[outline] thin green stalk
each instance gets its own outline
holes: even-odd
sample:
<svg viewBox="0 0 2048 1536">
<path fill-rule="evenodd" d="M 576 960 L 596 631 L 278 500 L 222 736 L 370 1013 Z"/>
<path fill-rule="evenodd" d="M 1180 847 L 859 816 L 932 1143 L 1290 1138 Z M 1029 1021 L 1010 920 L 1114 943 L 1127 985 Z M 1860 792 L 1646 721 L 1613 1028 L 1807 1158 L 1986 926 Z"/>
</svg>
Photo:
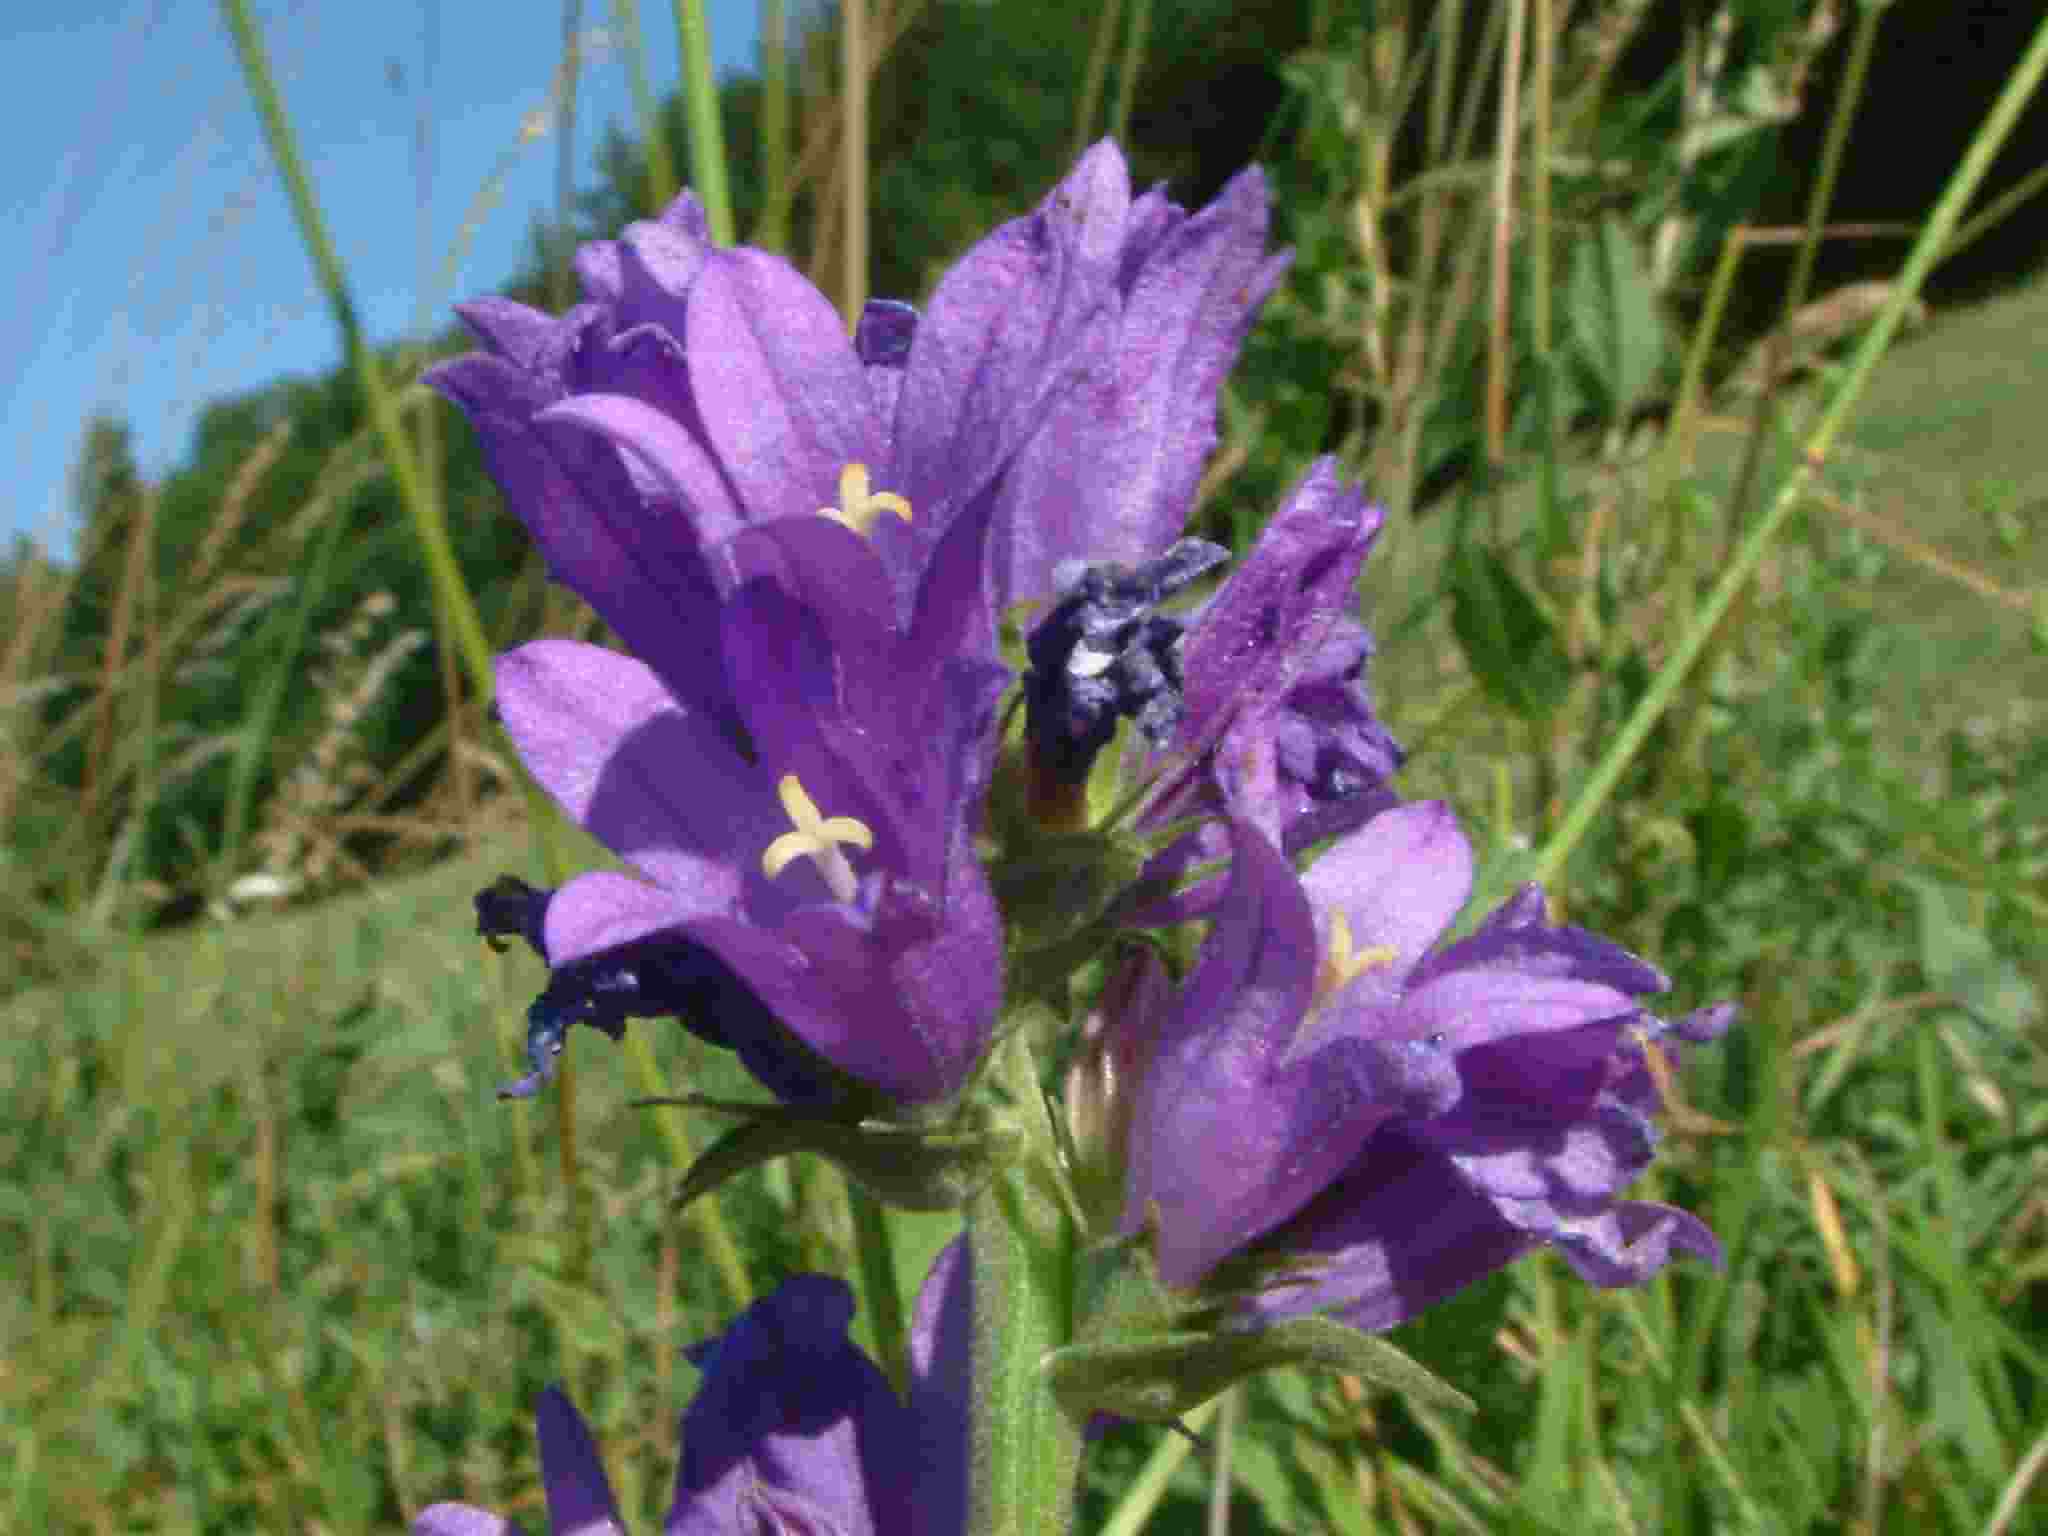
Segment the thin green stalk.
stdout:
<svg viewBox="0 0 2048 1536">
<path fill-rule="evenodd" d="M 647 68 L 645 45 L 636 0 L 613 0 L 613 27 L 622 40 L 628 66 L 629 84 L 646 156 L 649 200 L 653 210 L 665 208 L 677 193 L 676 173 Z"/>
<path fill-rule="evenodd" d="M 2043 164 L 2022 178 L 1959 229 L 1942 256 L 1944 262 L 1955 258 L 2029 201 L 2048 189 L 2048 164 Z"/>
<path fill-rule="evenodd" d="M 1102 1528 L 1100 1536 L 1139 1536 L 1165 1497 L 1170 1480 L 1193 1450 L 1199 1437 L 1220 1409 L 1221 1398 L 1204 1403 L 1184 1415 L 1179 1424 L 1186 1433 L 1162 1432 L 1153 1450 Z"/>
<path fill-rule="evenodd" d="M 1787 476 L 1771 508 L 1743 540 L 1723 576 L 1693 617 L 1680 643 L 1659 670 L 1638 705 L 1584 784 L 1565 817 L 1533 862 L 1530 878 L 1547 882 L 1561 870 L 1671 702 L 1717 624 L 1754 575 L 1770 543 L 1801 501 L 1859 400 L 1876 366 L 1994 159 L 2048 69 L 2048 18 L 2044 18 L 1918 237 L 1887 304 L 1867 332 L 1807 443 L 1801 462 Z"/>
<path fill-rule="evenodd" d="M 1107 0 L 1100 12 L 1085 74 L 1082 92 L 1076 107 L 1075 130 L 1069 158 L 1076 161 L 1090 142 L 1107 76 L 1108 64 L 1118 23 L 1122 14 L 1122 0 Z"/>
<path fill-rule="evenodd" d="M 1803 236 L 1796 252 L 1794 270 L 1785 292 L 1778 329 L 1766 342 L 1764 379 L 1755 401 L 1749 435 L 1730 501 L 1729 539 L 1746 521 L 1766 441 L 1770 438 L 1777 395 L 1775 384 L 1785 334 L 1798 310 L 1806 303 L 1813 269 L 1851 127 L 1866 83 L 1877 30 L 1885 12 L 1882 5 L 1870 5 L 1861 10 L 1846 74 L 1825 137 L 1821 164 L 1809 199 Z"/>
<path fill-rule="evenodd" d="M 907 1395 L 911 1380 L 909 1325 L 898 1286 L 893 1237 L 882 1203 L 853 1180 L 841 1179 L 853 1230 L 855 1256 L 860 1275 L 863 1312 L 878 1349 L 878 1362 L 900 1395 Z"/>
<path fill-rule="evenodd" d="M 729 1305 L 737 1311 L 752 1301 L 755 1292 L 741 1250 L 723 1220 L 719 1202 L 713 1197 L 694 1202 L 685 1212 L 685 1218 L 696 1227 L 713 1269 L 718 1275 Z M 624 1041 L 629 1063 L 644 1095 L 656 1098 L 672 1092 L 662 1075 L 644 1029 L 628 1029 Z M 673 1166 L 686 1170 L 694 1159 L 694 1151 L 680 1115 L 663 1114 L 654 1116 L 658 1135 L 662 1138 Z"/>
<path fill-rule="evenodd" d="M 1129 121 L 1137 83 L 1149 37 L 1151 0 L 1135 0 L 1132 7 L 1112 129 L 1112 136 L 1120 142 L 1127 141 Z"/>
<path fill-rule="evenodd" d="M 1720 557 L 1725 564 L 1743 527 L 1747 525 L 1767 443 L 1775 438 L 1778 363 L 1785 333 L 1806 298 L 1849 131 L 1868 76 L 1868 66 L 1883 8 L 1880 4 L 1862 10 L 1847 73 L 1830 120 L 1819 173 L 1812 190 L 1792 278 L 1786 290 L 1779 328 L 1765 343 L 1763 381 L 1754 402 L 1743 453 L 1728 500 Z M 1693 759 L 1704 729 L 1707 701 L 1704 689 L 1696 690 L 1677 707 L 1676 748 L 1666 775 L 1678 773 Z M 1741 625 L 1726 619 L 1709 637 L 1701 671 L 1702 678 L 1712 677 L 1720 654 Z"/>
<path fill-rule="evenodd" d="M 1076 1234 L 1057 1192 L 1045 1184 L 1044 1166 L 1028 1155 L 998 1173 L 990 1185 L 968 1202 L 964 1216 L 973 1295 L 968 1536 L 1064 1536 L 1071 1528 L 1082 1442 L 1081 1425 L 1056 1403 L 1043 1371 L 1047 1355 L 1075 1339 Z M 1035 1067 L 1020 1035 L 1013 1035 L 999 1047 L 994 1070 L 1022 1114 L 1040 1103 Z"/>
<path fill-rule="evenodd" d="M 850 333 L 854 327 L 866 298 L 868 263 L 868 80 L 866 30 L 866 0 L 843 0 L 840 21 L 841 74 L 841 174 L 845 212 L 841 254 L 841 315 Z"/>
<path fill-rule="evenodd" d="M 688 127 L 692 187 L 705 208 L 710 234 L 716 243 L 729 246 L 736 239 L 727 176 L 723 133 L 704 0 L 674 0 L 674 15 L 678 33 L 684 102 Z"/>
<path fill-rule="evenodd" d="M 582 69 L 581 0 L 563 0 L 561 39 L 562 64 L 560 101 L 556 114 L 556 173 L 550 263 L 550 294 L 553 308 L 564 311 L 574 302 L 575 292 L 572 260 L 575 241 L 571 219 L 574 191 L 577 110 Z"/>
<path fill-rule="evenodd" d="M 789 211 L 793 196 L 791 166 L 792 111 L 785 0 L 761 0 L 761 44 L 762 100 L 760 119 L 761 174 L 763 178 L 763 212 L 751 239 L 756 246 L 779 252 L 786 251 L 789 243 Z"/>
<path fill-rule="evenodd" d="M 236 48 L 239 63 L 289 200 L 300 235 L 342 337 L 343 346 L 402 501 L 412 519 L 435 592 L 442 622 L 453 636 L 480 701 L 492 693 L 492 654 L 473 600 L 463 580 L 441 508 L 422 475 L 380 365 L 366 338 L 349 286 L 317 202 L 247 0 L 220 0 L 222 13 Z"/>
</svg>

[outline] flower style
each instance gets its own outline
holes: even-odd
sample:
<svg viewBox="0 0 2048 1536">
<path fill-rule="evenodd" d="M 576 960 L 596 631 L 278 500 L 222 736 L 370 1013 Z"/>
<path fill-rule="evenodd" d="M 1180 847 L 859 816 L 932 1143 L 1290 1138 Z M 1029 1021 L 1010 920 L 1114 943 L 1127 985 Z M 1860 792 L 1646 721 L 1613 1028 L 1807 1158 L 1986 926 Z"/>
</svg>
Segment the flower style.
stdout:
<svg viewBox="0 0 2048 1536">
<path fill-rule="evenodd" d="M 920 1295 L 911 1343 L 913 1380 L 909 1401 L 898 1399 L 879 1369 L 848 1337 L 854 1300 L 843 1282 L 821 1275 L 799 1275 L 747 1309 L 721 1336 L 687 1351 L 704 1376 L 681 1422 L 682 1453 L 665 1536 L 753 1536 L 762 1530 L 799 1530 L 818 1536 L 956 1536 L 964 1527 L 966 1480 L 967 1283 L 957 1248 L 941 1255 Z M 536 1427 L 550 1528 L 556 1536 L 623 1536 L 626 1530 L 591 1434 L 567 1396 L 550 1386 L 536 1404 Z M 413 1536 L 516 1536 L 518 1525 L 475 1505 L 440 1502 L 414 1520 Z"/>
<path fill-rule="evenodd" d="M 1161 1278 L 1177 1288 L 1198 1285 L 1229 1257 L 1287 1260 L 1244 1305 L 1256 1319 L 1323 1311 L 1366 1330 L 1387 1329 L 1539 1244 L 1555 1245 L 1589 1281 L 1605 1285 L 1640 1282 L 1681 1249 L 1715 1260 L 1713 1235 L 1686 1212 L 1616 1197 L 1649 1163 L 1657 1098 L 1640 1039 L 1664 1031 L 1634 999 L 1668 986 L 1658 971 L 1590 933 L 1545 922 L 1540 890 L 1526 887 L 1464 939 L 1437 947 L 1472 887 L 1471 851 L 1445 806 L 1420 802 L 1385 811 L 1340 841 L 1299 878 L 1261 830 L 1232 820 L 1233 867 L 1209 937 L 1177 997 L 1156 986 L 1128 986 L 1120 1057 L 1139 1077 L 1128 1111 L 1124 1230 L 1150 1230 Z M 1732 1010 L 1718 1008 L 1672 1026 L 1683 1039 L 1705 1039 L 1726 1026 Z"/>
<path fill-rule="evenodd" d="M 559 319 L 495 298 L 462 309 L 488 350 L 438 367 L 429 380 L 470 414 L 494 477 L 563 582 L 586 598 L 635 655 L 540 641 L 500 660 L 499 706 L 523 761 L 561 805 L 644 876 L 585 874 L 518 913 L 482 913 L 486 933 L 530 936 L 553 972 L 528 1028 L 533 1073 L 508 1091 L 532 1092 L 577 1021 L 617 1033 L 626 1018 L 667 1012 L 679 997 L 735 1005 L 705 1035 L 731 1043 L 780 1096 L 809 1103 L 844 1096 L 848 1077 L 903 1105 L 941 1101 L 958 1092 L 990 1037 L 1001 994 L 1000 925 L 972 847 L 994 746 L 995 605 L 1051 594 L 1053 566 L 1083 555 L 1148 557 L 1173 541 L 1214 435 L 1216 393 L 1253 314 L 1285 264 L 1265 251 L 1266 193 L 1254 171 L 1193 217 L 1155 191 L 1133 199 L 1121 154 L 1107 142 L 1090 150 L 1036 213 L 997 230 L 946 275 L 922 318 L 901 304 L 871 304 L 850 342 L 827 301 L 777 256 L 713 247 L 693 197 L 578 256 L 586 301 Z"/>
</svg>

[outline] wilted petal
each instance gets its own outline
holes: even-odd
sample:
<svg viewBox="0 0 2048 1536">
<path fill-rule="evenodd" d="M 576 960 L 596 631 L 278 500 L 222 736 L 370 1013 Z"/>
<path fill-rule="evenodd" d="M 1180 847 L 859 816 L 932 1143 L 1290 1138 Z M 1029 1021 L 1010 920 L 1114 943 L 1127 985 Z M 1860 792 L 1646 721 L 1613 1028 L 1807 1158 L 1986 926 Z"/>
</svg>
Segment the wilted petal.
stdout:
<svg viewBox="0 0 2048 1536">
<path fill-rule="evenodd" d="M 1332 625 L 1356 610 L 1356 582 L 1383 513 L 1340 478 L 1334 459 L 1317 460 L 1266 527 L 1253 548 L 1190 627 L 1183 664 L 1187 679 L 1186 712 L 1175 743 L 1177 751 L 1196 751 L 1217 738 L 1234 709 L 1278 701 L 1313 664 Z"/>
</svg>

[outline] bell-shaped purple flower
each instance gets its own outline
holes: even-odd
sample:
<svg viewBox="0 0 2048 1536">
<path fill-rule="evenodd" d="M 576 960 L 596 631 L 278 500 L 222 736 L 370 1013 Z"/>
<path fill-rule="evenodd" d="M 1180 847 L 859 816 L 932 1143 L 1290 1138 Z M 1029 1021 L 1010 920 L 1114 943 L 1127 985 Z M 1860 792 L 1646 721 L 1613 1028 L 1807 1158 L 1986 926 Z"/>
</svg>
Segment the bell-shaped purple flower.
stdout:
<svg viewBox="0 0 2048 1536">
<path fill-rule="evenodd" d="M 908 627 L 898 630 L 879 559 L 860 535 L 821 518 L 742 532 L 731 548 L 757 572 L 717 608 L 719 652 L 703 670 L 721 672 L 743 736 L 736 743 L 711 715 L 678 699 L 648 665 L 590 644 L 535 641 L 500 660 L 498 698 L 505 725 L 528 769 L 570 815 L 646 878 L 596 871 L 553 891 L 538 921 L 540 945 L 557 978 L 612 973 L 622 956 L 673 955 L 682 943 L 702 949 L 815 1057 L 901 1103 L 940 1101 L 959 1089 L 992 1035 L 1002 989 L 1000 921 L 973 846 L 993 745 L 993 709 L 1006 672 L 974 654 L 985 631 L 977 530 L 964 520 L 926 566 Z M 543 1072 L 560 1032 L 531 1041 Z M 758 1054 L 780 1057 L 772 1038 L 757 1035 Z"/>
<path fill-rule="evenodd" d="M 1149 1037 L 1130 1117 L 1124 1227 L 1151 1230 L 1162 1278 L 1190 1287 L 1232 1255 L 1306 1255 L 1319 1262 L 1270 1284 L 1249 1306 L 1260 1317 L 1324 1310 L 1367 1329 L 1385 1329 L 1538 1244 L 1554 1244 L 1597 1284 L 1641 1280 L 1681 1249 L 1715 1257 L 1712 1236 L 1690 1215 L 1617 1198 L 1649 1163 L 1656 1096 L 1639 1041 L 1662 1030 L 1634 999 L 1667 986 L 1660 973 L 1594 934 L 1545 922 L 1536 888 L 1520 892 L 1467 938 L 1438 947 L 1471 890 L 1471 851 L 1446 807 L 1425 802 L 1385 811 L 1337 843 L 1301 877 L 1255 826 L 1234 819 L 1230 879 L 1197 962 L 1170 1009 L 1134 1024 Z M 1704 1038 L 1727 1023 L 1719 1009 L 1678 1025 L 1687 1038 Z"/>
<path fill-rule="evenodd" d="M 911 1398 L 899 1400 L 877 1366 L 849 1339 L 853 1297 L 842 1281 L 821 1275 L 800 1275 L 748 1309 L 721 1335 L 688 1351 L 703 1377 L 681 1425 L 682 1452 L 665 1536 L 753 1536 L 766 1531 L 802 1531 L 808 1536 L 957 1536 L 964 1529 L 967 1467 L 968 1277 L 957 1246 L 943 1254 L 927 1280 L 913 1320 Z M 552 1536 L 624 1536 L 626 1529 L 588 1427 L 564 1394 L 551 1386 L 536 1405 L 536 1426 Z M 413 1522 L 414 1536 L 513 1536 L 519 1526 L 475 1505 L 440 1503 L 425 1509 Z"/>
</svg>

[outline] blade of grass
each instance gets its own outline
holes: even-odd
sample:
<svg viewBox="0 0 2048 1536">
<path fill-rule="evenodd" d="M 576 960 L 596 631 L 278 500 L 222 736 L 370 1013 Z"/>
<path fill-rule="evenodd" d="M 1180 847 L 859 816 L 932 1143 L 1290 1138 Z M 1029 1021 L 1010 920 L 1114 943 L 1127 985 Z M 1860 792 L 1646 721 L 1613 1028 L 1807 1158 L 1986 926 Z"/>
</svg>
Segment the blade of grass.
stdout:
<svg viewBox="0 0 2048 1536">
<path fill-rule="evenodd" d="M 703 204 L 712 240 L 721 245 L 731 245 L 736 237 L 727 176 L 723 132 L 713 68 L 708 22 L 704 0 L 674 0 L 674 14 L 680 48 L 683 98 L 688 127 L 692 187 Z"/>
<path fill-rule="evenodd" d="M 1743 539 L 1729 565 L 1650 684 L 1632 714 L 1589 775 L 1554 832 L 1532 862 L 1529 878 L 1546 882 L 1558 874 L 1667 709 L 1725 613 L 1749 583 L 1778 532 L 1802 501 L 1861 397 L 1875 367 L 1996 156 L 2048 69 L 2048 19 L 2044 19 L 1999 95 L 1917 239 L 1886 306 L 1865 335 L 1807 443 L 1801 462 L 1788 474 L 1771 507 Z"/>
<path fill-rule="evenodd" d="M 630 88 L 646 157 L 648 197 L 653 210 L 665 208 L 677 193 L 675 168 L 648 72 L 645 45 L 636 0 L 613 0 L 613 25 L 626 55 Z"/>
</svg>

